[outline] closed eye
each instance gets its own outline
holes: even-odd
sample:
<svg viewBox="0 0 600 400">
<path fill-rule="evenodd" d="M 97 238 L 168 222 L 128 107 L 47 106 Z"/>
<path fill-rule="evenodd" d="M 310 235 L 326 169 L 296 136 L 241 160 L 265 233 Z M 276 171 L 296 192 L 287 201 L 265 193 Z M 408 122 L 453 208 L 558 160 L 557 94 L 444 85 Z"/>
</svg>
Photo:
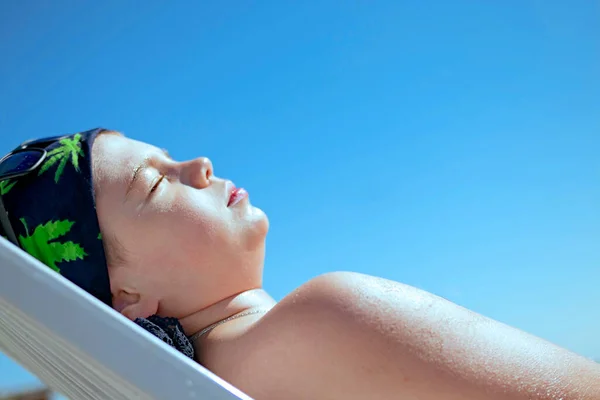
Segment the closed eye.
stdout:
<svg viewBox="0 0 600 400">
<path fill-rule="evenodd" d="M 153 186 L 150 191 L 150 193 L 153 193 L 158 187 L 163 180 L 164 180 L 165 176 L 166 175 L 160 175 L 160 176 L 157 181 Z"/>
</svg>

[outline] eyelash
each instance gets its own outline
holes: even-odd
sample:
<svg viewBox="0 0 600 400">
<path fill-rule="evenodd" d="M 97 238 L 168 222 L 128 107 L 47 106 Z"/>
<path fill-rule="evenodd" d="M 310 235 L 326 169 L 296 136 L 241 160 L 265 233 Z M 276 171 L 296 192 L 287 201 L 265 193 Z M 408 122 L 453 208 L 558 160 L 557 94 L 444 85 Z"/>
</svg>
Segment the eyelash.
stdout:
<svg viewBox="0 0 600 400">
<path fill-rule="evenodd" d="M 166 176 L 161 174 L 158 180 L 151 189 L 150 192 L 151 193 L 153 193 L 158 187 L 162 181 L 163 181 Z"/>
</svg>

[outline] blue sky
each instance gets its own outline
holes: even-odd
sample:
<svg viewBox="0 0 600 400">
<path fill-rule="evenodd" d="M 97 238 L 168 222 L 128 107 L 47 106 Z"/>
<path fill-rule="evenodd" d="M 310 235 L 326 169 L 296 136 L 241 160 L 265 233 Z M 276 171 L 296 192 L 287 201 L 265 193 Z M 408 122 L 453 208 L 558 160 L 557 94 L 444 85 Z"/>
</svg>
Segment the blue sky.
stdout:
<svg viewBox="0 0 600 400">
<path fill-rule="evenodd" d="M 446 1 L 302 2 L 270 1 L 221 4 L 217 2 L 82 2 L 59 0 L 51 2 L 4 2 L 0 3 L 0 150 L 3 154 L 23 140 L 104 126 L 166 148 L 178 159 L 207 155 L 214 161 L 215 172 L 247 188 L 254 203 L 266 211 L 271 221 L 265 270 L 265 287 L 277 300 L 313 276 L 332 270 L 352 270 L 396 280 L 423 288 L 485 315 L 527 331 L 589 357 L 600 357 L 599 289 L 600 273 L 600 7 L 596 1 L 508 1 L 498 2 Z M 0 389 L 36 380 L 0 355 Z"/>
</svg>

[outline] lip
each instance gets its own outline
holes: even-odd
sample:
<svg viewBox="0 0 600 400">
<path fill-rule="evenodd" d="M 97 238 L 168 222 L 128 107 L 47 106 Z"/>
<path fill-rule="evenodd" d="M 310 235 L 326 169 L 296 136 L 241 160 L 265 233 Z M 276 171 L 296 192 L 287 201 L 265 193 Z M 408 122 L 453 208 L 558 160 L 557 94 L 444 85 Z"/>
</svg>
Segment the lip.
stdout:
<svg viewBox="0 0 600 400">
<path fill-rule="evenodd" d="M 241 188 L 237 188 L 232 182 L 228 182 L 227 184 L 227 188 L 228 198 L 227 207 L 231 207 L 233 206 L 248 196 L 248 195 L 245 189 Z"/>
</svg>

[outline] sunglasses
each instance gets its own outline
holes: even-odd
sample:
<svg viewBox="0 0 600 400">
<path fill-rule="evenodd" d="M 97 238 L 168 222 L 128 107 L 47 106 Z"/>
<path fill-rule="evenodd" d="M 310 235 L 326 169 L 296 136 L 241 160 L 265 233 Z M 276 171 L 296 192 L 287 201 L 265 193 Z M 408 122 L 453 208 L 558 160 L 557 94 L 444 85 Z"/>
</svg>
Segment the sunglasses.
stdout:
<svg viewBox="0 0 600 400">
<path fill-rule="evenodd" d="M 36 140 L 30 140 L 23 143 L 0 160 L 0 184 L 10 179 L 22 177 L 36 171 L 44 161 L 48 154 L 45 148 L 56 142 L 70 135 L 64 135 L 62 136 L 57 136 Z M 19 247 L 20 245 L 10 222 L 8 213 L 5 208 L 2 199 L 2 195 L 0 192 L 0 225 L 7 236 L 8 240 Z"/>
</svg>

